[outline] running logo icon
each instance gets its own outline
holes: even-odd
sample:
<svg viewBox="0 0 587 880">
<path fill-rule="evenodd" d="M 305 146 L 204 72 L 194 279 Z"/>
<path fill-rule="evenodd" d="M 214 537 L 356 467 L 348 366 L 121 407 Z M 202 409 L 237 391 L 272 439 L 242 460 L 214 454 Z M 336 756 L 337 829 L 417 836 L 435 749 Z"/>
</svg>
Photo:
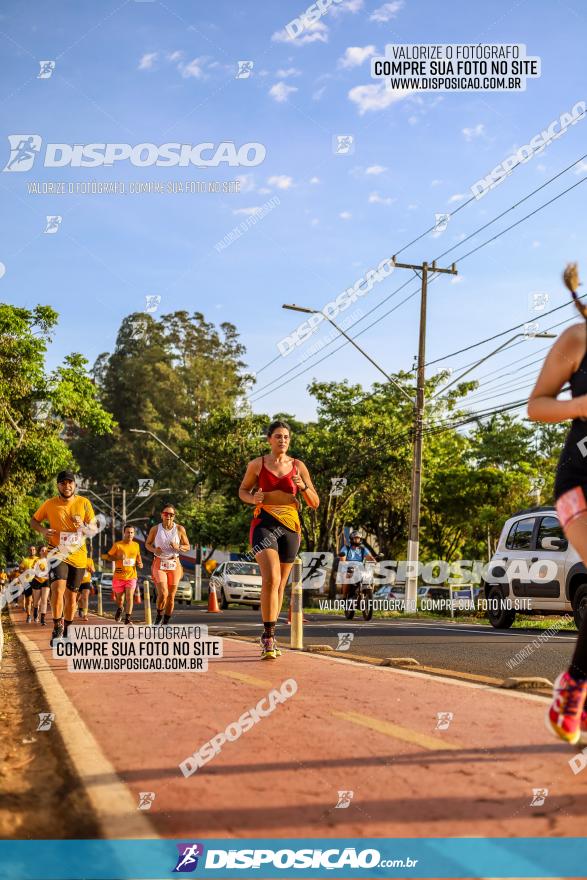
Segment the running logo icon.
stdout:
<svg viewBox="0 0 587 880">
<path fill-rule="evenodd" d="M 58 215 L 49 216 L 49 214 L 46 218 L 46 225 L 44 230 L 44 234 L 53 234 L 57 233 L 60 227 L 62 220 L 62 216 Z"/>
<path fill-rule="evenodd" d="M 139 799 L 138 810 L 150 810 L 156 796 L 155 792 L 139 792 Z"/>
<path fill-rule="evenodd" d="M 349 650 L 354 639 L 354 633 L 350 632 L 341 632 L 337 633 L 338 643 L 335 650 L 338 651 L 347 651 Z"/>
<path fill-rule="evenodd" d="M 335 135 L 333 138 L 333 150 L 336 155 L 349 155 L 354 153 L 354 135 Z"/>
<path fill-rule="evenodd" d="M 36 731 L 45 731 L 50 730 L 52 723 L 55 718 L 55 713 L 39 713 L 39 724 Z"/>
<path fill-rule="evenodd" d="M 182 873 L 193 872 L 197 867 L 199 858 L 204 854 L 204 845 L 197 843 L 183 843 L 181 844 L 176 844 L 179 854 L 176 865 L 173 871 Z"/>
<path fill-rule="evenodd" d="M 47 79 L 51 77 L 56 65 L 56 62 L 52 60 L 45 61 L 40 61 L 40 71 L 36 78 L 43 79 Z"/>
<path fill-rule="evenodd" d="M 29 171 L 33 165 L 42 143 L 42 138 L 38 135 L 22 135 L 14 134 L 8 136 L 11 152 L 8 162 L 4 168 L 3 172 Z"/>
<path fill-rule="evenodd" d="M 454 715 L 452 712 L 437 712 L 437 719 L 436 730 L 447 730 L 449 727 Z"/>
<path fill-rule="evenodd" d="M 253 69 L 254 63 L 253 61 L 238 61 L 237 73 L 235 78 L 245 79 L 250 77 Z"/>
<path fill-rule="evenodd" d="M 354 795 L 354 791 L 338 791 L 338 801 L 335 808 L 348 808 Z"/>
<path fill-rule="evenodd" d="M 545 800 L 548 795 L 548 789 L 544 788 L 532 788 L 533 795 L 529 806 L 541 806 L 544 804 Z"/>
<path fill-rule="evenodd" d="M 145 295 L 145 311 L 148 313 L 154 313 L 157 309 L 161 301 L 161 295 Z"/>
</svg>

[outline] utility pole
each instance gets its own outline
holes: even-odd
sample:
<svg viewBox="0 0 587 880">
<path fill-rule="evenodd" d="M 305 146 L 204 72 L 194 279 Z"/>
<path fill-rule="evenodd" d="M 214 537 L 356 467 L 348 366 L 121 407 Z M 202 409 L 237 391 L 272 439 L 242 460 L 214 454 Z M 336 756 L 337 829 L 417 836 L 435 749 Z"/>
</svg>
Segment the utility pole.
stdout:
<svg viewBox="0 0 587 880">
<path fill-rule="evenodd" d="M 112 544 L 113 546 L 116 540 L 115 533 L 115 515 L 114 492 L 114 487 L 112 484 L 111 489 L 111 534 Z"/>
<path fill-rule="evenodd" d="M 416 610 L 418 572 L 422 459 L 425 380 L 425 356 L 428 272 L 458 275 L 455 263 L 449 268 L 438 268 L 434 260 L 430 266 L 427 262 L 415 265 L 396 262 L 395 255 L 392 259 L 394 267 L 412 270 L 421 280 L 421 295 L 418 358 L 417 365 L 417 392 L 414 416 L 414 446 L 411 482 L 410 523 L 409 521 L 406 585 L 406 610 Z"/>
<path fill-rule="evenodd" d="M 124 487 L 122 490 L 122 528 L 124 529 L 125 524 L 127 515 L 126 502 L 126 490 Z M 121 536 L 124 537 L 124 534 Z"/>
</svg>

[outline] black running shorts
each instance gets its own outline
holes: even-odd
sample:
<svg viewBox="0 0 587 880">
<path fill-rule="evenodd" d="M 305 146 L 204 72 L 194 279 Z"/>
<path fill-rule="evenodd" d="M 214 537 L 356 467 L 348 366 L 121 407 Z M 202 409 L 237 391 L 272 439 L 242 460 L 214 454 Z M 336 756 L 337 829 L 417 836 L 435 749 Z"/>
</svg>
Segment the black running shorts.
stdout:
<svg viewBox="0 0 587 880">
<path fill-rule="evenodd" d="M 80 588 L 82 580 L 86 570 L 85 568 L 77 568 L 62 560 L 58 565 L 51 569 L 50 578 L 51 582 L 59 580 L 65 580 L 67 589 L 77 593 Z"/>
<path fill-rule="evenodd" d="M 299 533 L 287 528 L 275 519 L 275 526 L 266 521 L 256 525 L 251 534 L 252 551 L 256 553 L 263 549 L 273 549 L 277 551 L 281 563 L 293 563 L 297 555 L 301 541 Z"/>
</svg>

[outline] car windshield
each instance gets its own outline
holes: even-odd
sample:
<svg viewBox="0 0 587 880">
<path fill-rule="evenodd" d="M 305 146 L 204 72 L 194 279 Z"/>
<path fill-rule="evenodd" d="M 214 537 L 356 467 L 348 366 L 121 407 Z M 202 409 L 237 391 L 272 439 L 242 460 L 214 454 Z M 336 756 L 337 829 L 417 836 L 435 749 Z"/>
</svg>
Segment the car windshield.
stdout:
<svg viewBox="0 0 587 880">
<path fill-rule="evenodd" d="M 240 563 L 236 562 L 227 565 L 225 570 L 228 575 L 255 575 L 260 576 L 260 569 L 257 563 Z"/>
</svg>

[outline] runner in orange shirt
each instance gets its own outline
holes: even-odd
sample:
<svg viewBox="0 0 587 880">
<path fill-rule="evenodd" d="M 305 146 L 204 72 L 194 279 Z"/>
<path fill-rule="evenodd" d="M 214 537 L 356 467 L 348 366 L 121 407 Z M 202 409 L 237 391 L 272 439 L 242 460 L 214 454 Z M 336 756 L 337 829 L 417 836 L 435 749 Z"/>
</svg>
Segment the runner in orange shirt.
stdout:
<svg viewBox="0 0 587 880">
<path fill-rule="evenodd" d="M 87 564 L 87 555 L 85 535 L 88 526 L 94 522 L 95 516 L 91 503 L 87 498 L 76 495 L 76 487 L 75 476 L 72 471 L 65 470 L 60 472 L 57 477 L 58 494 L 44 502 L 31 518 L 30 525 L 33 530 L 41 534 L 51 546 L 59 548 L 62 558 L 56 565 L 50 565 L 51 603 L 54 624 L 50 644 L 53 645 L 55 639 L 67 636 L 67 631 L 74 618 L 76 603 L 76 594 L 79 590 Z M 49 522 L 48 528 L 44 526 L 43 522 Z"/>
<path fill-rule="evenodd" d="M 115 617 L 116 622 L 120 620 L 123 612 L 123 604 L 125 612 L 125 624 L 132 624 L 131 616 L 133 607 L 133 602 L 137 581 L 137 568 L 142 569 L 143 565 L 139 544 L 134 540 L 135 530 L 133 526 L 125 526 L 123 533 L 123 540 L 116 542 L 104 557 L 115 561 L 115 570 L 112 582 L 112 586 L 117 606 Z"/>
</svg>

